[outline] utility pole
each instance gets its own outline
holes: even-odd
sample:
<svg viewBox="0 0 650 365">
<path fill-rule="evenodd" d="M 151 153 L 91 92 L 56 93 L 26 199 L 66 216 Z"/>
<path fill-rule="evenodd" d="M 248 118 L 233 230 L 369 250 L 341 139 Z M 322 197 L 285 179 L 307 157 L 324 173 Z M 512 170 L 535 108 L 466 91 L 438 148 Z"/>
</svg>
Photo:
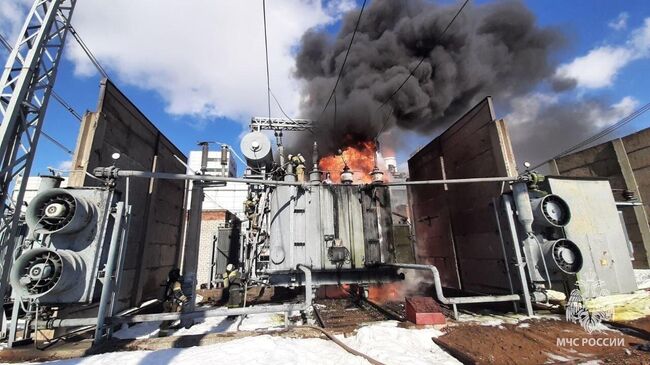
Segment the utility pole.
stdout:
<svg viewBox="0 0 650 365">
<path fill-rule="evenodd" d="M 27 182 L 42 128 L 42 124 L 55 80 L 76 0 L 36 0 L 28 14 L 16 44 L 9 56 L 0 81 L 0 196 L 2 200 L 0 208 L 0 299 L 4 298 L 8 284 L 7 276 L 11 265 L 17 230 Z M 10 192 L 16 190 L 16 206 L 12 207 Z M 16 184 L 16 176 L 22 176 L 20 184 Z"/>
</svg>

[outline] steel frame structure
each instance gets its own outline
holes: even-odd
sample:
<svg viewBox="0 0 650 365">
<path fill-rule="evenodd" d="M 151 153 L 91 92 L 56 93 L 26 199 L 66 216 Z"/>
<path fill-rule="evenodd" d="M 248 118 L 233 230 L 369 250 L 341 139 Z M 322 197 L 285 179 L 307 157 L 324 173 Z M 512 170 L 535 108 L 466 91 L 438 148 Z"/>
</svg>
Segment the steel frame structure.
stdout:
<svg viewBox="0 0 650 365">
<path fill-rule="evenodd" d="M 0 266 L 0 299 L 4 298 L 7 286 L 7 276 L 11 265 L 16 235 L 28 177 L 30 173 L 36 149 L 41 133 L 43 121 L 56 76 L 73 12 L 76 4 L 76 0 L 36 0 L 30 9 L 16 45 L 10 53 L 0 81 L 0 195 L 2 202 L 0 209 L 0 238 Z M 18 189 L 15 206 L 11 207 L 11 188 Z M 14 182 L 18 175 L 24 176 L 19 185 Z"/>
<path fill-rule="evenodd" d="M 307 119 L 272 118 L 262 117 L 253 117 L 251 120 L 250 127 L 252 131 L 270 130 L 279 131 L 277 130 L 286 131 L 301 131 L 312 130 L 314 126 L 312 121 Z"/>
</svg>

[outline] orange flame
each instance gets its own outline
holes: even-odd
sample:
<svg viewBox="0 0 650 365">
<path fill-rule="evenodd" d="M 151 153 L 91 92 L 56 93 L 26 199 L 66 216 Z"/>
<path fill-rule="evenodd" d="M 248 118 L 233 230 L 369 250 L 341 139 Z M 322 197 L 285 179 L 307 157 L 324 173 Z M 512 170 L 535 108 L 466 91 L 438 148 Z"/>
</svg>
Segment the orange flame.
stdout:
<svg viewBox="0 0 650 365">
<path fill-rule="evenodd" d="M 354 183 L 371 183 L 371 178 L 370 173 L 375 166 L 376 145 L 371 141 L 359 142 L 356 146 L 350 146 L 344 149 L 341 156 L 337 155 L 333 155 L 322 157 L 318 165 L 321 171 L 330 173 L 330 179 L 335 183 L 340 183 L 340 176 L 346 164 L 354 174 Z"/>
<path fill-rule="evenodd" d="M 391 283 L 373 284 L 368 287 L 368 299 L 377 303 L 382 304 L 388 302 L 399 301 L 404 300 L 404 296 L 403 289 L 401 283 L 395 282 L 396 283 Z"/>
</svg>

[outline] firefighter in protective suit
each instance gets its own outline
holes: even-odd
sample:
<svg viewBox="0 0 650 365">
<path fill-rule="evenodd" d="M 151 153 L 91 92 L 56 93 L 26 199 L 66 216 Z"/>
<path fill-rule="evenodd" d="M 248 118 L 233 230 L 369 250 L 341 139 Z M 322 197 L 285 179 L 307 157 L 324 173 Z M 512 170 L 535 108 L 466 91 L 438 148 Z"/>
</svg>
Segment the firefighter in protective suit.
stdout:
<svg viewBox="0 0 650 365">
<path fill-rule="evenodd" d="M 168 275 L 168 279 L 165 290 L 165 298 L 163 305 L 164 312 L 174 313 L 176 312 L 180 312 L 185 304 L 189 301 L 188 297 L 183 293 L 182 288 L 180 270 L 176 268 L 170 271 Z M 160 326 L 159 336 L 164 337 L 169 335 L 169 331 L 171 326 L 174 321 L 169 320 L 167 321 L 163 321 Z"/>
<path fill-rule="evenodd" d="M 226 270 L 223 274 L 224 289 L 227 293 L 227 306 L 230 308 L 235 308 L 240 306 L 242 301 L 242 286 L 240 273 L 235 269 L 233 264 L 229 264 L 226 266 Z"/>
<path fill-rule="evenodd" d="M 299 152 L 297 155 L 293 156 L 290 157 L 290 161 L 294 166 L 294 170 L 296 174 L 297 181 L 300 182 L 304 182 L 305 180 L 305 159 Z"/>
<path fill-rule="evenodd" d="M 257 203 L 258 199 L 251 194 L 249 194 L 246 201 L 244 203 L 244 210 L 247 217 L 250 223 L 250 227 L 253 229 L 257 229 L 257 211 L 256 213 Z"/>
</svg>

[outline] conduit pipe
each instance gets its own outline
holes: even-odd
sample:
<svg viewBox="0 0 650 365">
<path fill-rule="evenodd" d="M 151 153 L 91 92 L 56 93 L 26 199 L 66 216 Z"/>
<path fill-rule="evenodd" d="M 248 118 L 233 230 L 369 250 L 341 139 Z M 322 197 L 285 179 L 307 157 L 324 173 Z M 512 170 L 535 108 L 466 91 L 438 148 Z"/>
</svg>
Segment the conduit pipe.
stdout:
<svg viewBox="0 0 650 365">
<path fill-rule="evenodd" d="M 135 323 L 159 321 L 170 321 L 208 318 L 213 317 L 231 316 L 266 313 L 277 313 L 308 310 L 312 305 L 312 276 L 310 267 L 299 265 L 296 267 L 303 272 L 305 276 L 305 301 L 301 303 L 277 305 L 254 306 L 243 308 L 221 308 L 203 311 L 197 311 L 182 313 L 163 313 L 147 314 L 119 317 L 113 317 L 106 321 L 110 324 Z M 76 319 L 53 319 L 44 323 L 44 328 L 73 327 L 93 325 L 97 324 L 97 318 L 80 318 Z"/>
<path fill-rule="evenodd" d="M 179 180 L 193 180 L 209 182 L 235 182 L 251 184 L 278 186 L 307 186 L 320 185 L 321 181 L 315 182 L 297 182 L 257 179 L 225 177 L 209 175 L 198 175 L 169 173 L 128 170 L 124 170 L 114 167 L 99 167 L 94 170 L 94 176 L 100 178 L 134 177 Z M 471 183 L 504 182 L 528 181 L 527 175 L 512 177 L 488 177 L 474 178 L 452 179 L 428 180 L 416 181 L 394 182 L 388 182 L 381 184 L 374 184 L 381 186 L 433 185 Z M 329 184 L 332 185 L 343 185 L 341 184 Z"/>
<path fill-rule="evenodd" d="M 498 295 L 485 295 L 479 296 L 453 297 L 449 298 L 445 296 L 442 290 L 442 285 L 439 272 L 436 266 L 424 264 L 416 264 L 397 263 L 393 264 L 386 264 L 389 266 L 407 269 L 430 271 L 433 273 L 435 292 L 437 298 L 441 303 L 451 305 L 453 306 L 455 319 L 458 315 L 456 306 L 459 304 L 484 303 L 499 302 L 518 301 L 522 300 L 520 294 Z"/>
<path fill-rule="evenodd" d="M 417 181 L 391 182 L 387 182 L 378 185 L 391 186 L 397 186 L 420 185 L 432 185 L 451 184 L 474 183 L 499 182 L 508 182 L 527 181 L 527 178 L 524 174 L 523 176 L 505 177 L 488 177 L 474 178 L 452 179 L 427 180 Z"/>
</svg>

